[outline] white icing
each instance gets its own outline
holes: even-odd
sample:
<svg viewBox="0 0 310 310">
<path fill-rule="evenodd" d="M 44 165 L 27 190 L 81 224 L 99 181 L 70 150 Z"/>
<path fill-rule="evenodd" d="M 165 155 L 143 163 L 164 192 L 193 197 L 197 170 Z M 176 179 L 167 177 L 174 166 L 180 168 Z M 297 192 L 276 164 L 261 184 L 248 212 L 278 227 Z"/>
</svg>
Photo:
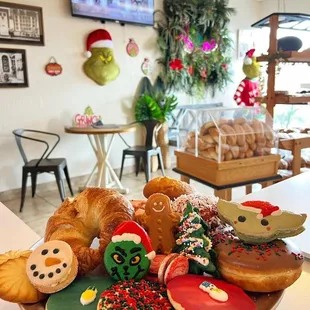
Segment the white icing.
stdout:
<svg viewBox="0 0 310 310">
<path fill-rule="evenodd" d="M 162 208 L 158 210 L 159 209 L 152 208 L 154 212 L 160 213 L 161 212 L 165 209 L 165 206 L 162 207 Z"/>
<path fill-rule="evenodd" d="M 162 206 L 164 204 L 161 202 L 159 202 L 159 205 Z"/>
<path fill-rule="evenodd" d="M 33 284 L 37 286 L 48 287 L 55 287 L 67 279 L 68 274 L 70 273 L 72 264 L 73 254 L 71 247 L 66 243 L 62 241 L 54 240 L 43 244 L 33 251 L 29 258 L 27 262 L 26 269 L 27 275 L 29 279 Z M 55 260 L 54 264 L 50 266 L 45 265 L 51 258 Z M 42 255 L 42 250 L 46 250 L 49 252 L 45 255 Z M 57 253 L 52 253 L 56 248 L 60 251 Z M 40 275 L 44 275 L 43 279 L 40 278 Z M 61 271 L 58 273 L 55 271 L 59 269 Z M 49 274 L 53 276 L 49 278 Z M 35 269 L 30 267 L 35 266 Z"/>
<path fill-rule="evenodd" d="M 156 206 L 157 206 L 157 202 L 154 202 L 153 205 Z"/>
<path fill-rule="evenodd" d="M 209 282 L 205 281 L 200 284 L 199 288 L 203 291 L 209 294 L 210 297 L 215 300 L 222 302 L 226 302 L 228 299 L 228 294 L 224 291 L 218 288 L 213 284 Z"/>
<path fill-rule="evenodd" d="M 83 306 L 88 305 L 95 301 L 98 290 L 94 287 L 93 288 L 89 287 L 81 294 L 80 301 L 80 302 Z"/>
<path fill-rule="evenodd" d="M 261 209 L 253 207 L 247 206 L 246 206 L 239 204 L 238 207 L 239 209 L 252 212 L 257 213 L 261 213 Z"/>
<path fill-rule="evenodd" d="M 278 210 L 272 212 L 271 215 L 274 216 L 279 216 L 283 213 L 282 212 L 279 208 Z"/>
<path fill-rule="evenodd" d="M 127 241 L 132 241 L 136 244 L 142 243 L 141 242 L 141 237 L 135 234 L 129 233 L 125 233 L 121 235 L 116 235 L 112 237 L 112 242 L 116 242 Z"/>
<path fill-rule="evenodd" d="M 228 299 L 228 294 L 224 291 L 218 288 L 214 288 L 216 289 L 211 289 L 209 295 L 212 298 L 218 301 L 222 302 L 226 302 Z"/>
</svg>

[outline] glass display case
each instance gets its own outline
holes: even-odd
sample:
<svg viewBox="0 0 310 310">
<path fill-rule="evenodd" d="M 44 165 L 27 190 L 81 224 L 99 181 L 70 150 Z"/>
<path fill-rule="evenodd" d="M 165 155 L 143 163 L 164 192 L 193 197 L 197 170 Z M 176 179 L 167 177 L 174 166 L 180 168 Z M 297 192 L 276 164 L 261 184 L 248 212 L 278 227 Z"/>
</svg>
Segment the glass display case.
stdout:
<svg viewBox="0 0 310 310">
<path fill-rule="evenodd" d="M 188 153 L 214 161 L 218 163 L 262 156 L 278 153 L 278 142 L 273 130 L 273 121 L 270 115 L 264 107 L 238 107 L 236 108 L 220 108 L 212 110 L 196 110 L 194 109 L 190 111 L 192 117 L 188 121 L 184 119 L 183 124 L 180 124 L 178 132 L 179 132 L 177 144 L 178 151 Z"/>
</svg>

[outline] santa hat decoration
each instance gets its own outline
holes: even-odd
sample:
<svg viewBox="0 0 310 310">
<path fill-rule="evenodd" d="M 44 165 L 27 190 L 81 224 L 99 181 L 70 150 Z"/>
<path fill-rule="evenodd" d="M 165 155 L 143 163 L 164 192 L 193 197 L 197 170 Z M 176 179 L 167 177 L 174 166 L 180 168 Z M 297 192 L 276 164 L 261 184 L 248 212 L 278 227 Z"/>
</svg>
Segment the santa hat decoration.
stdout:
<svg viewBox="0 0 310 310">
<path fill-rule="evenodd" d="M 252 57 L 254 56 L 255 50 L 256 49 L 250 49 L 246 54 L 245 58 L 244 59 L 244 64 L 247 65 L 251 65 L 253 62 Z"/>
<path fill-rule="evenodd" d="M 92 32 L 88 35 L 87 42 L 87 52 L 85 53 L 86 57 L 90 58 L 91 56 L 91 48 L 97 47 L 98 48 L 105 48 L 103 47 L 109 48 L 113 48 L 113 44 L 111 36 L 108 31 L 107 31 L 103 29 L 99 29 Z"/>
<path fill-rule="evenodd" d="M 145 248 L 147 252 L 146 258 L 147 256 L 151 261 L 156 255 L 156 254 L 152 247 L 151 241 L 146 231 L 137 223 L 133 221 L 126 221 L 119 225 L 115 230 L 112 236 L 112 241 L 113 243 L 117 242 L 126 241 L 132 241 L 136 244 L 140 244 L 141 243 Z"/>
<path fill-rule="evenodd" d="M 267 216 L 278 216 L 282 214 L 282 212 L 280 208 L 269 203 L 270 202 L 260 201 L 246 201 L 239 205 L 239 210 L 240 209 L 256 213 L 258 219 L 261 219 Z"/>
</svg>

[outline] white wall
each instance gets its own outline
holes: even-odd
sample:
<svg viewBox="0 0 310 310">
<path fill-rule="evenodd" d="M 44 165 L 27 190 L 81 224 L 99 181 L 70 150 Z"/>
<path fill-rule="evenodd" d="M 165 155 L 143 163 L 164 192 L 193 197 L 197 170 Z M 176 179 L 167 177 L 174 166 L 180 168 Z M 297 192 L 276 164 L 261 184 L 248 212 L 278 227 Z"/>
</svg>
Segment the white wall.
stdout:
<svg viewBox="0 0 310 310">
<path fill-rule="evenodd" d="M 288 13 L 292 12 L 295 13 L 305 13 L 310 14 L 310 5 L 309 1 L 305 0 L 274 0 L 266 0 L 262 2 L 261 3 L 261 16 L 262 18 L 272 13 L 277 12 L 284 12 L 284 11 Z M 280 2 L 280 7 L 279 5 Z M 285 5 L 282 4 L 284 3 Z"/>
<path fill-rule="evenodd" d="M 44 47 L 34 46 L 18 46 L 0 44 L 0 47 L 13 47 L 26 49 L 27 53 L 28 70 L 30 87 L 23 89 L 0 89 L 0 192 L 20 187 L 22 161 L 11 132 L 16 128 L 32 128 L 55 132 L 61 135 L 62 141 L 53 156 L 58 157 L 67 157 L 71 176 L 76 176 L 88 174 L 96 159 L 85 136 L 64 134 L 63 127 L 70 124 L 72 116 L 77 112 L 81 113 L 87 105 L 91 105 L 95 113 L 101 114 L 105 123 L 126 123 L 132 121 L 132 100 L 138 83 L 143 75 L 140 69 L 144 57 L 148 57 L 154 62 L 158 54 L 156 46 L 156 32 L 150 27 L 127 26 L 123 27 L 113 23 L 102 24 L 91 20 L 71 17 L 70 13 L 69 0 L 25 0 L 20 2 L 26 4 L 43 7 L 44 18 L 45 38 L 46 43 Z M 106 86 L 99 87 L 83 73 L 82 68 L 84 60 L 85 40 L 89 32 L 101 27 L 105 28 L 111 33 L 115 47 L 115 56 L 121 68 L 121 75 L 117 80 Z M 231 27 L 234 38 L 238 29 L 249 28 L 251 24 L 258 19 L 260 6 L 256 0 L 231 0 L 230 4 L 237 9 L 238 14 L 232 18 Z M 240 63 L 234 54 L 233 70 L 235 74 L 234 82 L 229 86 L 224 94 L 220 94 L 211 101 L 221 101 L 228 105 L 233 105 L 232 95 L 243 76 Z M 51 77 L 45 74 L 44 67 L 53 55 L 63 67 L 64 71 L 62 75 L 57 77 Z M 120 167 L 122 150 L 125 145 L 117 138 L 112 153 L 111 162 L 114 168 Z M 125 47 L 130 37 L 134 38 L 140 47 L 139 57 L 131 58 L 126 54 Z M 130 144 L 139 139 L 135 134 L 123 135 Z M 44 182 L 54 180 L 49 176 L 40 176 L 38 182 Z M 30 157 L 35 156 L 39 149 L 29 146 Z M 6 0 L 10 2 L 19 2 L 15 0 Z M 155 1 L 158 7 L 161 1 Z"/>
</svg>

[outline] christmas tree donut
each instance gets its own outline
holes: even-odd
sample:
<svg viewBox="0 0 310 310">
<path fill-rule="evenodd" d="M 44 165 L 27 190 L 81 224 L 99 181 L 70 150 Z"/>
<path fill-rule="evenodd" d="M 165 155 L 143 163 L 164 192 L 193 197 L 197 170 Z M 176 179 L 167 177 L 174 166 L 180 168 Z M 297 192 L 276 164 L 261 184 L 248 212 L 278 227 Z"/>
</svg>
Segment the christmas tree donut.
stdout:
<svg viewBox="0 0 310 310">
<path fill-rule="evenodd" d="M 129 279 L 139 280 L 143 278 L 147 273 L 149 269 L 151 260 L 156 256 L 155 252 L 153 251 L 150 239 L 145 230 L 137 223 L 133 221 L 126 221 L 117 227 L 112 236 L 112 240 L 107 247 L 104 254 L 104 263 L 107 271 L 113 279 L 118 280 L 131 280 Z"/>
<path fill-rule="evenodd" d="M 185 256 L 189 259 L 189 273 L 200 274 L 207 273 L 219 278 L 219 274 L 215 266 L 216 254 L 212 248 L 211 238 L 206 235 L 209 229 L 208 225 L 204 222 L 199 214 L 199 211 L 192 206 L 189 201 L 179 224 L 175 252 L 179 253 Z"/>
</svg>

